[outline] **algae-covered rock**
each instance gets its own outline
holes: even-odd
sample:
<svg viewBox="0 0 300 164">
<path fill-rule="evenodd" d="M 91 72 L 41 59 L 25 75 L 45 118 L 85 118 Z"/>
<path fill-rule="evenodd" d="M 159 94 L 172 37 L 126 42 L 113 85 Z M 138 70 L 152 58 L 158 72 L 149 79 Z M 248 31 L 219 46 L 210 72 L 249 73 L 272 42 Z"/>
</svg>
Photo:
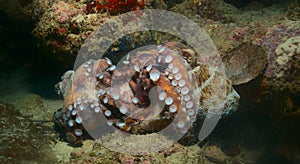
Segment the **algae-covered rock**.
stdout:
<svg viewBox="0 0 300 164">
<path fill-rule="evenodd" d="M 210 19 L 214 21 L 219 21 L 223 23 L 228 23 L 237 21 L 236 20 L 237 16 L 235 16 L 239 14 L 239 10 L 232 5 L 228 4 L 221 0 L 196 0 L 192 1 L 185 1 L 176 5 L 170 9 L 175 12 L 180 13 L 191 18 L 195 17 L 195 15 L 199 16 L 202 18 L 206 19 Z"/>
<path fill-rule="evenodd" d="M 54 138 L 49 131 L 52 129 L 39 123 L 34 122 L 30 119 L 22 116 L 21 113 L 14 109 L 12 105 L 0 102 L 0 159 L 1 163 L 19 163 L 24 162 L 30 163 L 34 162 L 41 163 L 52 163 L 57 161 L 50 147 L 50 145 Z"/>
<path fill-rule="evenodd" d="M 38 95 L 33 93 L 28 93 L 26 94 L 22 94 L 17 96 L 15 95 L 10 95 L 6 97 L 1 98 L 3 101 L 11 103 L 14 107 L 16 109 L 23 115 L 27 117 L 29 117 L 34 120 L 52 120 L 53 114 L 56 110 L 60 108 L 64 101 L 60 100 L 49 100 L 45 99 Z"/>
<path fill-rule="evenodd" d="M 58 142 L 52 145 L 52 149 L 54 152 L 58 162 L 60 162 L 64 163 L 69 162 L 71 157 L 71 153 L 69 152 L 72 152 L 75 148 L 68 145 L 68 143 L 59 141 Z"/>
<path fill-rule="evenodd" d="M 241 84 L 246 83 L 251 80 L 258 76 L 262 72 L 265 67 L 267 60 L 267 56 L 264 51 L 262 47 L 255 45 L 251 43 L 243 43 L 228 51 L 226 56 L 223 59 L 223 60 L 225 64 L 227 77 L 232 81 L 233 85 L 237 85 Z"/>
<path fill-rule="evenodd" d="M 300 86 L 299 88 L 300 80 L 300 36 L 295 36 L 297 37 L 292 37 L 288 39 L 277 47 L 275 51 L 277 56 L 276 61 L 275 59 L 277 67 L 275 74 L 276 74 L 277 82 L 274 83 L 278 86 L 279 85 L 281 89 L 288 89 L 295 93 L 300 93 Z"/>
<path fill-rule="evenodd" d="M 190 146 L 186 146 L 176 143 L 165 149 L 157 152 L 146 153 L 138 155 L 126 154 L 118 152 L 113 151 L 103 146 L 103 144 L 96 141 L 89 140 L 85 140 L 82 147 L 76 148 L 70 153 L 71 157 L 70 159 L 71 163 L 88 163 L 86 162 L 95 163 L 130 163 L 134 164 L 143 163 L 153 163 L 157 164 L 170 163 L 232 163 L 234 162 L 243 163 L 246 161 L 240 155 L 228 156 L 223 152 L 219 146 L 215 145 L 205 145 L 202 147 L 196 144 Z M 107 136 L 106 135 L 106 139 L 109 138 L 115 142 L 119 142 L 126 145 L 132 145 L 132 147 L 140 146 L 140 142 L 138 142 L 133 140 L 137 138 L 134 135 L 131 140 L 127 143 L 123 143 L 121 137 L 115 134 Z M 159 134 L 148 135 L 153 138 L 152 143 L 156 141 L 160 142 L 158 139 Z M 66 150 L 65 147 L 61 149 Z M 64 147 L 68 145 L 62 146 Z M 165 141 L 168 142 L 168 140 Z"/>
<path fill-rule="evenodd" d="M 94 141 L 87 140 L 83 142 L 83 147 L 75 149 L 71 153 L 71 162 L 76 163 L 84 163 L 88 162 L 95 163 L 204 163 L 208 162 L 202 154 L 202 149 L 198 145 L 188 146 L 184 146 L 180 144 L 176 143 L 166 149 L 159 151 L 160 152 L 145 153 L 141 155 L 136 155 L 124 154 L 110 150 L 106 148 L 101 144 Z M 110 138 L 116 143 L 118 142 L 127 145 L 131 145 L 132 147 L 139 146 L 140 142 L 136 141 L 136 136 L 131 136 L 133 139 L 126 143 L 122 142 L 122 138 L 115 134 L 113 135 L 106 136 L 106 139 Z M 154 139 L 150 142 L 152 143 L 156 141 L 163 145 L 165 144 L 160 141 L 161 137 L 156 137 L 160 134 L 152 134 L 148 136 L 150 136 Z M 168 139 L 164 141 L 169 142 Z M 159 140 L 155 140 L 159 138 Z"/>
<path fill-rule="evenodd" d="M 293 0 L 293 1 L 290 5 L 287 12 L 287 18 L 290 20 L 296 21 L 300 19 L 300 1 L 298 0 Z"/>
<path fill-rule="evenodd" d="M 285 24 L 276 25 L 269 29 L 265 36 L 261 37 L 257 44 L 262 46 L 267 53 L 268 58 L 267 66 L 264 75 L 267 80 L 267 84 L 274 89 L 279 91 L 286 90 L 290 91 L 293 93 L 300 93 L 299 84 L 299 72 L 300 68 L 299 63 L 300 60 L 299 49 L 300 21 L 290 21 Z"/>
<path fill-rule="evenodd" d="M 206 146 L 208 147 L 204 148 L 203 153 L 204 153 L 206 158 L 208 158 L 211 162 L 218 163 L 225 163 L 228 158 L 227 157 L 222 151 L 221 149 L 214 145 L 210 146 Z"/>
</svg>

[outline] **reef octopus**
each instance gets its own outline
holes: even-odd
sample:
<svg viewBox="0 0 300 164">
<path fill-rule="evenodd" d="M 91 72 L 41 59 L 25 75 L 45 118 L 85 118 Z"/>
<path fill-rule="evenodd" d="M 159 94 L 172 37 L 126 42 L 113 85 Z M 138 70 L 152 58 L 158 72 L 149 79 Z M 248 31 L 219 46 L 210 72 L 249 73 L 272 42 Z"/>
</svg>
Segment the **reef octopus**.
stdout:
<svg viewBox="0 0 300 164">
<path fill-rule="evenodd" d="M 185 134 L 199 117 L 205 116 L 211 103 L 210 99 L 212 98 L 211 88 L 219 84 L 210 83 L 215 76 L 210 74 L 208 68 L 194 50 L 180 43 L 174 42 L 168 42 L 157 46 L 151 46 L 141 49 L 137 49 L 129 53 L 124 55 L 123 59 L 116 65 L 107 57 L 97 60 L 89 60 L 79 66 L 76 71 L 69 71 L 64 74 L 61 81 L 56 85 L 58 92 L 62 94 L 65 101 L 63 107 L 54 114 L 54 122 L 60 127 L 65 130 L 68 141 L 77 143 L 89 137 L 89 131 L 97 128 L 96 120 L 102 117 L 96 117 L 102 114 L 105 124 L 131 134 L 143 134 L 157 132 L 174 122 L 174 129 L 179 133 Z M 221 114 L 226 115 L 238 108 L 239 96 L 232 86 L 230 80 L 225 80 L 226 84 L 226 98 L 224 108 Z M 83 121 L 87 121 L 90 126 L 82 126 Z"/>
</svg>

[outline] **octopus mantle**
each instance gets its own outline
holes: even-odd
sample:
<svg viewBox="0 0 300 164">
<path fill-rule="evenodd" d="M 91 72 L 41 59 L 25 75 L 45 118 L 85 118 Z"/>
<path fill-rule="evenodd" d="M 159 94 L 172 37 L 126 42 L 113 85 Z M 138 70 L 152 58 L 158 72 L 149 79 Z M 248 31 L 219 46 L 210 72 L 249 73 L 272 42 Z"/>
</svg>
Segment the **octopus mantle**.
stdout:
<svg viewBox="0 0 300 164">
<path fill-rule="evenodd" d="M 57 86 L 65 101 L 61 110 L 57 111 L 54 115 L 54 122 L 67 131 L 67 139 L 72 142 L 77 142 L 89 137 L 88 131 L 99 125 L 89 126 L 87 130 L 82 124 L 83 120 L 92 123 L 97 119 L 96 115 L 104 115 L 107 125 L 115 127 L 124 132 L 135 134 L 142 134 L 160 131 L 171 123 L 177 118 L 173 128 L 179 133 L 186 133 L 199 117 L 206 115 L 208 108 L 212 105 L 210 100 L 215 98 L 210 89 L 220 84 L 210 82 L 214 75 L 210 75 L 205 63 L 200 60 L 201 58 L 191 49 L 184 45 L 174 42 L 168 42 L 161 45 L 144 49 L 139 49 L 124 56 L 124 60 L 117 66 L 108 58 L 97 60 L 90 60 L 81 65 L 76 71 L 70 71 L 66 72 Z M 223 115 L 227 115 L 232 111 L 236 110 L 238 106 L 239 96 L 235 90 L 233 89 L 229 80 L 225 80 L 226 84 L 226 99 L 224 104 Z"/>
</svg>

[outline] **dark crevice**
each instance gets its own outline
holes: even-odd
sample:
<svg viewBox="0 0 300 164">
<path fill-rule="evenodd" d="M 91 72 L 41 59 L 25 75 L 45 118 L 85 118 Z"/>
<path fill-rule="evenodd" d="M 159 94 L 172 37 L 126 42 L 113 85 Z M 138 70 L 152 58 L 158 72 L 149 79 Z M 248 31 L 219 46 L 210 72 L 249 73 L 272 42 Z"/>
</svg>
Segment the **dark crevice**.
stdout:
<svg viewBox="0 0 300 164">
<path fill-rule="evenodd" d="M 33 37 L 31 32 L 34 27 L 34 22 L 24 22 L 15 20 L 9 17 L 5 14 L 0 12 L 1 19 L 0 20 L 0 71 L 1 75 L 0 80 L 9 80 L 13 81 L 18 78 L 18 76 L 27 76 L 22 82 L 26 84 L 25 85 L 30 87 L 32 92 L 40 95 L 46 98 L 58 98 L 55 93 L 53 88 L 56 82 L 60 81 L 60 76 L 67 70 L 73 67 L 71 64 L 65 64 L 60 59 L 61 54 L 56 54 L 52 52 L 49 48 L 45 46 Z M 72 56 L 68 57 L 70 60 L 74 60 Z M 7 88 L 11 88 L 14 86 L 6 86 L 8 87 L 1 86 Z M 11 78 L 9 79 L 2 79 L 4 78 Z M 1 90 L 5 93 L 7 91 Z M 20 72 L 20 75 L 16 72 Z"/>
</svg>

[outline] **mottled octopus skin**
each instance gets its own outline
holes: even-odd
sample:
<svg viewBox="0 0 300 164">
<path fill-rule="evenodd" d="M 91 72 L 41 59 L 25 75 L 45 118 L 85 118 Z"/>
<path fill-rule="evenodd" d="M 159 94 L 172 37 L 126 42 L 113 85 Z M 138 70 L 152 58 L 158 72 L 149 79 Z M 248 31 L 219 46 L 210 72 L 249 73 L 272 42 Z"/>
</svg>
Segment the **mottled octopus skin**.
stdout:
<svg viewBox="0 0 300 164">
<path fill-rule="evenodd" d="M 208 69 L 194 51 L 181 43 L 172 42 L 168 42 L 161 45 L 134 52 L 134 54 L 127 55 L 118 70 L 113 64 L 110 59 L 106 58 L 95 61 L 91 60 L 84 63 L 70 76 L 70 72 L 62 77 L 68 77 L 58 84 L 60 90 L 63 94 L 65 100 L 64 105 L 61 110 L 54 114 L 54 119 L 55 123 L 67 131 L 68 141 L 77 142 L 89 137 L 87 131 L 91 130 L 97 126 L 86 129 L 81 125 L 83 119 L 91 123 L 95 120 L 94 114 L 104 114 L 109 125 L 114 126 L 122 131 L 134 134 L 142 134 L 160 131 L 172 122 L 174 117 L 179 118 L 174 127 L 178 133 L 183 133 L 187 132 L 198 116 L 205 116 L 210 104 L 210 100 L 213 96 L 210 88 L 220 84 L 213 84 L 209 83 L 213 77 L 209 73 Z M 239 96 L 232 87 L 229 80 L 227 80 L 226 100 L 223 115 L 225 115 L 237 109 L 238 105 Z M 162 101 L 157 97 L 152 99 L 162 102 L 152 105 L 149 96 L 149 92 L 152 88 L 159 95 L 164 91 L 165 97 Z M 155 79 L 151 74 L 153 71 L 153 74 L 159 72 L 159 78 Z M 197 89 L 200 93 L 195 96 L 193 89 Z M 133 98 L 137 98 L 135 103 Z M 127 76 L 129 79 L 125 80 Z"/>
</svg>

